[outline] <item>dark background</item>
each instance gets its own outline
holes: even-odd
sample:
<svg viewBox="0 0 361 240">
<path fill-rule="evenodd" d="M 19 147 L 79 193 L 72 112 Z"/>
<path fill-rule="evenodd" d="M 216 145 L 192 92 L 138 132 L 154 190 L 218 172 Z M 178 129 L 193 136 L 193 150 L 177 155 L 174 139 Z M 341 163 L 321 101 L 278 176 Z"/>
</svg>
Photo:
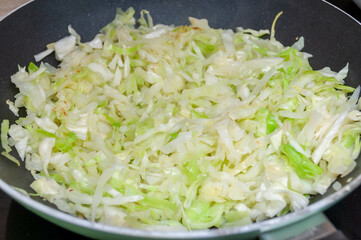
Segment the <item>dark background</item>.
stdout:
<svg viewBox="0 0 361 240">
<path fill-rule="evenodd" d="M 0 240 L 4 239 L 9 240 L 17 240 L 26 239 L 30 240 L 35 239 L 37 240 L 42 239 L 88 239 L 70 232 L 50 223 L 25 209 L 14 201 L 13 201 L 0 190 Z M 343 232 L 349 239 L 361 239 L 361 186 L 352 193 L 333 207 L 325 212 L 329 219 L 332 221 L 336 228 Z M 345 11 L 360 21 L 361 21 L 361 11 L 352 0 L 328 0 L 332 3 Z M 347 38 L 352 36 L 343 36 Z"/>
</svg>

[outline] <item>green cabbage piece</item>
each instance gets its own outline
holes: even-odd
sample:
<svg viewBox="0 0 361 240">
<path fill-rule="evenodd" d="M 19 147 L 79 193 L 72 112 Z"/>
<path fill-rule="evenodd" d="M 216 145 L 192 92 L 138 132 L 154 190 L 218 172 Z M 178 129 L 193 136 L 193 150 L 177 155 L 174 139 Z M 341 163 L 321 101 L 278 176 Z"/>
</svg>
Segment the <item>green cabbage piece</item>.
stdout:
<svg viewBox="0 0 361 240">
<path fill-rule="evenodd" d="M 290 164 L 293 168 L 298 176 L 301 178 L 314 178 L 319 175 L 321 175 L 324 171 L 322 168 L 312 162 L 305 156 L 301 153 L 297 152 L 290 144 L 285 144 L 280 147 L 281 152 L 286 155 Z"/>
</svg>

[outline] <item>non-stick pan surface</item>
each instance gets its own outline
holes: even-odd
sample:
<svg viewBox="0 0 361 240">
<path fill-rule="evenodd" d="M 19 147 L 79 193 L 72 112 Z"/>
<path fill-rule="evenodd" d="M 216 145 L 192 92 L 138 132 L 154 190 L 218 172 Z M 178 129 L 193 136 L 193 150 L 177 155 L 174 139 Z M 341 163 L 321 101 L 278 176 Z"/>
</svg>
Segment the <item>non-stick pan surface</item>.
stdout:
<svg viewBox="0 0 361 240">
<path fill-rule="evenodd" d="M 105 25 L 115 17 L 115 9 L 119 7 L 124 9 L 133 6 L 138 14 L 141 9 L 149 9 L 155 23 L 162 23 L 178 25 L 188 24 L 188 16 L 199 18 L 207 18 L 211 27 L 216 28 L 229 28 L 234 29 L 239 26 L 246 28 L 263 29 L 270 29 L 273 19 L 278 12 L 283 11 L 283 15 L 278 20 L 276 28 L 276 38 L 286 45 L 292 45 L 300 35 L 305 38 L 305 51 L 313 55 L 310 61 L 312 68 L 317 69 L 328 66 L 337 72 L 348 63 L 350 71 L 346 83 L 354 87 L 358 86 L 361 82 L 361 58 L 359 54 L 361 50 L 361 26 L 353 19 L 326 2 L 319 0 L 270 0 L 266 1 L 256 0 L 252 1 L 246 0 L 200 0 L 196 1 L 192 0 L 173 1 L 165 0 L 139 0 L 135 1 L 127 0 L 94 0 L 90 1 L 82 0 L 56 0 L 54 1 L 35 1 L 23 7 L 0 22 L 0 120 L 6 118 L 13 122 L 15 118 L 4 102 L 8 99 L 13 99 L 16 90 L 10 81 L 10 76 L 17 71 L 18 65 L 24 66 L 33 61 L 33 55 L 44 50 L 47 43 L 53 42 L 67 35 L 67 27 L 69 23 L 81 35 L 83 41 L 88 41 Z M 287 225 L 328 207 L 357 187 L 361 181 L 361 169 L 359 165 L 347 178 L 339 180 L 345 186 L 337 192 L 331 189 L 323 196 L 316 196 L 309 207 L 302 211 L 248 226 L 228 229 L 174 233 L 150 232 L 92 224 L 87 221 L 78 219 L 53 209 L 52 205 L 44 203 L 41 199 L 32 200 L 24 197 L 8 186 L 19 187 L 31 192 L 29 185 L 33 179 L 23 166 L 19 168 L 7 160 L 0 158 L 0 187 L 19 202 L 43 216 L 58 224 L 89 236 L 107 238 L 118 234 L 136 237 L 169 238 L 205 238 L 226 236 L 235 237 L 240 234 L 252 234 Z M 55 65 L 57 64 L 52 55 L 43 60 Z M 349 179 L 353 180 L 347 183 Z"/>
</svg>

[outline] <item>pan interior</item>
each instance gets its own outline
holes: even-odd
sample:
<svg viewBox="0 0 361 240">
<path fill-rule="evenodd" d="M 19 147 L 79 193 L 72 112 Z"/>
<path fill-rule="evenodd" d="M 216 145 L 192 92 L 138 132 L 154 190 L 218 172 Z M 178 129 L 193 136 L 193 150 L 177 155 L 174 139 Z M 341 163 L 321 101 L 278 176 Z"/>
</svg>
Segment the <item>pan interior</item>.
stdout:
<svg viewBox="0 0 361 240">
<path fill-rule="evenodd" d="M 0 31 L 4 37 L 0 39 L 0 65 L 0 119 L 9 119 L 11 123 L 16 120 L 5 102 L 8 98 L 12 100 L 17 91 L 10 81 L 10 76 L 16 72 L 18 65 L 25 66 L 33 60 L 33 55 L 45 50 L 46 44 L 53 42 L 67 35 L 67 28 L 69 24 L 81 35 L 83 41 L 91 40 L 100 29 L 113 19 L 117 7 L 124 9 L 133 6 L 138 14 L 143 9 L 149 10 L 155 23 L 162 23 L 178 25 L 188 24 L 188 16 L 199 18 L 207 18 L 211 27 L 216 28 L 235 28 L 241 26 L 245 28 L 262 29 L 270 29 L 273 19 L 278 12 L 283 11 L 283 14 L 276 24 L 276 38 L 285 45 L 291 45 L 302 35 L 305 39 L 305 47 L 303 51 L 310 53 L 314 56 L 310 59 L 311 66 L 315 69 L 319 69 L 329 65 L 332 70 L 339 71 L 349 62 L 349 73 L 346 84 L 355 87 L 360 84 L 361 74 L 361 58 L 356 53 L 361 52 L 361 45 L 359 41 L 361 37 L 361 28 L 357 22 L 323 1 L 308 0 L 304 1 L 289 1 L 275 0 L 265 1 L 257 0 L 253 1 L 243 0 L 237 1 L 227 0 L 223 1 L 211 0 L 194 1 L 190 0 L 176 1 L 158 0 L 152 1 L 140 0 L 136 2 L 128 0 L 118 1 L 105 0 L 85 1 L 55 0 L 57 1 L 35 1 L 15 12 L 0 22 Z M 32 176 L 25 168 L 23 163 L 18 167 L 1 156 L 0 167 L 0 179 L 12 186 L 18 187 L 31 192 L 29 185 L 33 180 Z M 355 179 L 361 174 L 361 167 L 358 165 L 353 172 L 346 177 L 338 179 L 342 185 L 346 185 L 351 179 Z M 333 194 L 335 190 L 331 188 L 324 196 L 318 195 L 312 198 L 311 203 L 319 201 Z M 43 60 L 57 66 L 57 61 L 52 55 Z M 39 198 L 35 197 L 36 201 L 54 207 Z M 17 154 L 13 155 L 18 158 Z"/>
</svg>

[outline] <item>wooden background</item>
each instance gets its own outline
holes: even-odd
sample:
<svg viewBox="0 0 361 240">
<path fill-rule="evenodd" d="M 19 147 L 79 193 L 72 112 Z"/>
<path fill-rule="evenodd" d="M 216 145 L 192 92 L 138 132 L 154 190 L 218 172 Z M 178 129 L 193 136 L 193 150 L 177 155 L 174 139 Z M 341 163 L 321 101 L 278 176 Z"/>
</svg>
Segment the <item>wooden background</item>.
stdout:
<svg viewBox="0 0 361 240">
<path fill-rule="evenodd" d="M 0 20 L 1 20 L 9 13 L 13 10 L 25 3 L 29 1 L 30 0 L 0 0 Z"/>
</svg>

